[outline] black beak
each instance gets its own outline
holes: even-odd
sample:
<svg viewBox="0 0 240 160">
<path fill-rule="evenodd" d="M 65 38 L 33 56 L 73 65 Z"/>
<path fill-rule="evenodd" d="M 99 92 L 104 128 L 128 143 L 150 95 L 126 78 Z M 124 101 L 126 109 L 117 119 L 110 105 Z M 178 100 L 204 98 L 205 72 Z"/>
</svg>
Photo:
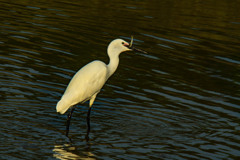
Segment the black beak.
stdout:
<svg viewBox="0 0 240 160">
<path fill-rule="evenodd" d="M 146 51 L 136 48 L 132 46 L 130 49 L 132 49 L 134 51 L 143 52 L 141 53 L 148 54 Z"/>
</svg>

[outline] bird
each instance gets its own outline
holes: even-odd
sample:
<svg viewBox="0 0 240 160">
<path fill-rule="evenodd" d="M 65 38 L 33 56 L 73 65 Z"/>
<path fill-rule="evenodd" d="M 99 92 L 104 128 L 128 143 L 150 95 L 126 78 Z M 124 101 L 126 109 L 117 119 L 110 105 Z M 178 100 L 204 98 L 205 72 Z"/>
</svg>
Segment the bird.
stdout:
<svg viewBox="0 0 240 160">
<path fill-rule="evenodd" d="M 85 103 L 83 102 L 89 101 L 89 107 L 87 115 L 87 138 L 90 131 L 90 115 L 91 109 L 97 95 L 108 79 L 113 75 L 117 68 L 119 64 L 119 56 L 122 52 L 131 51 L 139 51 L 145 53 L 147 52 L 136 48 L 132 46 L 133 40 L 133 36 L 130 43 L 129 43 L 122 39 L 116 39 L 110 42 L 107 49 L 107 53 L 109 58 L 109 63 L 107 64 L 99 60 L 95 60 L 89 63 L 84 66 L 73 76 L 60 100 L 58 102 L 56 106 L 56 111 L 61 114 L 64 114 L 67 110 L 71 109 L 67 116 L 66 133 L 65 135 L 68 137 L 70 123 L 73 112 L 75 109 L 74 105 Z"/>
</svg>

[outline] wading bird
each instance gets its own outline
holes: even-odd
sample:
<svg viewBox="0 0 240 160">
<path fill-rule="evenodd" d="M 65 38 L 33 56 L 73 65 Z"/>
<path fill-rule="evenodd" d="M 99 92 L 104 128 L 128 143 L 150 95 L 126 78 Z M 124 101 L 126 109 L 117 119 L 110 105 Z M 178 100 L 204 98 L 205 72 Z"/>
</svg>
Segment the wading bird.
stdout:
<svg viewBox="0 0 240 160">
<path fill-rule="evenodd" d="M 133 40 L 132 36 L 130 44 L 122 39 L 116 39 L 111 42 L 108 47 L 107 52 L 110 60 L 107 66 L 104 62 L 97 60 L 93 61 L 89 63 L 80 69 L 74 76 L 71 80 L 59 102 L 57 102 L 56 111 L 63 115 L 70 107 L 71 109 L 67 117 L 66 132 L 66 136 L 68 137 L 70 122 L 74 109 L 75 111 L 74 105 L 79 103 L 83 103 L 89 100 L 89 108 L 87 116 L 87 139 L 90 129 L 90 116 L 91 108 L 97 95 L 110 76 L 115 72 L 118 66 L 119 62 L 119 57 L 120 53 L 127 51 L 131 51 L 136 50 L 145 53 L 147 52 L 135 48 L 132 46 Z"/>
</svg>

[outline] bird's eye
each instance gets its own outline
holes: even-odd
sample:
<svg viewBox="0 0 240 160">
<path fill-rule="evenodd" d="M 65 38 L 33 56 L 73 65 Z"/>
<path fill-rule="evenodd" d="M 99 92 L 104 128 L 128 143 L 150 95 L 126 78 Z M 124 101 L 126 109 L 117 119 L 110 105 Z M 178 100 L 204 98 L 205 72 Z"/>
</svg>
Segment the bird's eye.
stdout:
<svg viewBox="0 0 240 160">
<path fill-rule="evenodd" d="M 124 44 L 124 42 L 121 43 Z"/>
</svg>

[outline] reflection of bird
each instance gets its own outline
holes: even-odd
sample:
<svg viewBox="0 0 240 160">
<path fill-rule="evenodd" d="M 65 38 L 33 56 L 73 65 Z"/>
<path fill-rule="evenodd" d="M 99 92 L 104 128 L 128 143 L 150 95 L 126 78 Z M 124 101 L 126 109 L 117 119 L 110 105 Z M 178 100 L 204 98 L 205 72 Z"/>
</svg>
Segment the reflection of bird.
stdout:
<svg viewBox="0 0 240 160">
<path fill-rule="evenodd" d="M 91 62 L 80 69 L 74 76 L 67 87 L 67 88 L 61 99 L 57 104 L 56 109 L 58 113 L 64 114 L 68 109 L 72 107 L 72 108 L 68 115 L 67 121 L 66 136 L 68 136 L 69 127 L 72 114 L 75 108 L 73 106 L 79 103 L 83 103 L 88 100 L 90 100 L 89 104 L 89 108 L 87 116 L 88 134 L 90 130 L 90 117 L 91 107 L 97 95 L 100 91 L 103 86 L 108 79 L 116 70 L 118 66 L 119 62 L 119 56 L 121 52 L 135 50 L 142 51 L 132 47 L 133 38 L 130 44 L 125 41 L 121 39 L 114 39 L 109 45 L 107 51 L 110 61 L 108 65 L 107 65 L 101 61 L 97 60 Z"/>
<path fill-rule="evenodd" d="M 94 160 L 97 158 L 95 158 L 96 156 L 92 153 L 88 151 L 84 151 L 80 154 L 75 154 L 77 150 L 76 147 L 73 146 L 69 144 L 66 144 L 62 145 L 55 145 L 53 151 L 54 152 L 53 157 L 57 158 L 55 159 L 64 160 L 70 160 L 68 159 L 77 160 Z"/>
</svg>

